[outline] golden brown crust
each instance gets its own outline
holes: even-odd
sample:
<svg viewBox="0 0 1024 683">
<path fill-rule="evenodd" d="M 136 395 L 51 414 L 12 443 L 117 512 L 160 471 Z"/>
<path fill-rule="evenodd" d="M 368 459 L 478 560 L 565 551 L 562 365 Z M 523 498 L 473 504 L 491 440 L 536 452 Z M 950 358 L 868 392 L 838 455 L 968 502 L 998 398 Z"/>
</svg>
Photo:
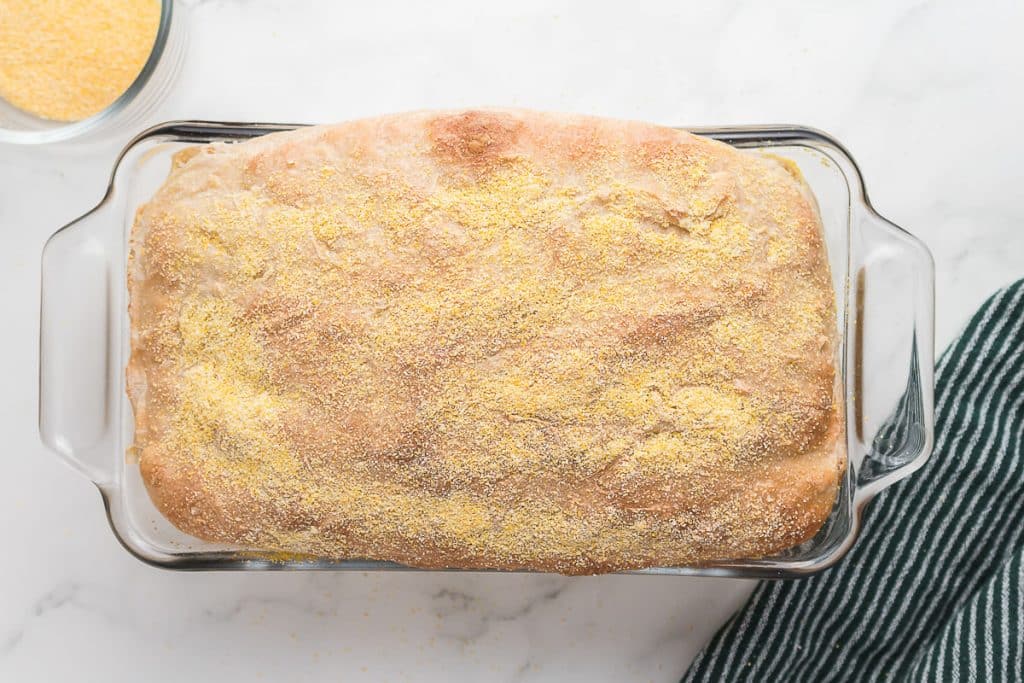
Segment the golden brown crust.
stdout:
<svg viewBox="0 0 1024 683">
<path fill-rule="evenodd" d="M 201 538 L 284 552 L 391 560 L 422 567 L 517 568 L 583 573 L 766 556 L 815 534 L 832 507 L 845 461 L 841 409 L 835 397 L 835 312 L 820 220 L 808 189 L 780 162 L 674 130 L 637 123 L 507 110 L 403 114 L 277 134 L 236 145 L 212 145 L 180 153 L 165 184 L 134 222 L 129 274 L 132 353 L 127 375 L 142 474 L 156 506 L 178 527 Z"/>
</svg>

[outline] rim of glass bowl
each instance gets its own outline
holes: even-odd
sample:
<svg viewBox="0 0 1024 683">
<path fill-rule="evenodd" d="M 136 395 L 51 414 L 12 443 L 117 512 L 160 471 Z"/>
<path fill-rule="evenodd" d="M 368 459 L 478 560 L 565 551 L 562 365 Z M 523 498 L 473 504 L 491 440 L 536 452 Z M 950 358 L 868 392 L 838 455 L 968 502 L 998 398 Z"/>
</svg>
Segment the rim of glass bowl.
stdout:
<svg viewBox="0 0 1024 683">
<path fill-rule="evenodd" d="M 63 141 L 95 132 L 114 120 L 132 104 L 148 84 L 165 52 L 170 32 L 173 12 L 174 0 L 161 0 L 160 21 L 154 43 L 147 60 L 138 74 L 128 88 L 103 110 L 87 118 L 48 128 L 35 130 L 16 130 L 0 126 L 0 143 L 9 143 L 29 145 Z M 20 110 L 38 120 L 51 121 Z M 6 104 L 17 109 L 14 104 Z"/>
</svg>

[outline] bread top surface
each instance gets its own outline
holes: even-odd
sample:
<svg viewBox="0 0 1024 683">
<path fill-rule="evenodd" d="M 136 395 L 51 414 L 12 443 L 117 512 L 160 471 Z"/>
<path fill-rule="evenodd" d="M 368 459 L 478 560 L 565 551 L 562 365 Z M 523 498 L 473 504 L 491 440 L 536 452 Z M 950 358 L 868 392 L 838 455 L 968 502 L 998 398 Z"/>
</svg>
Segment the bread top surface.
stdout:
<svg viewBox="0 0 1024 683">
<path fill-rule="evenodd" d="M 142 475 L 155 505 L 181 530 L 204 539 L 292 553 L 391 560 L 422 567 L 529 569 L 584 573 L 765 556 L 811 538 L 830 512 L 845 463 L 842 410 L 836 389 L 836 329 L 833 291 L 818 212 L 795 167 L 676 130 L 639 123 L 511 110 L 408 113 L 274 134 L 238 144 L 212 144 L 179 152 L 167 181 L 135 217 L 129 263 L 131 354 L 127 375 Z"/>
</svg>

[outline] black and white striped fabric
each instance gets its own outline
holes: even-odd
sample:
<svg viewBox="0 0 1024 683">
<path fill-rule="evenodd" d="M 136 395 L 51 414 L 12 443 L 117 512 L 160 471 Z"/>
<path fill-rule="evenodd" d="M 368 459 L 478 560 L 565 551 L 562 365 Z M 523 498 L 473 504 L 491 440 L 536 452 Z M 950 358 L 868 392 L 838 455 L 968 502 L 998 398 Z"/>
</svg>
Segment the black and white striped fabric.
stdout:
<svg viewBox="0 0 1024 683">
<path fill-rule="evenodd" d="M 761 583 L 746 606 L 727 623 L 692 664 L 682 681 L 1024 681 L 1024 365 L 1024 280 L 994 294 L 938 362 L 936 386 L 936 443 L 931 460 L 921 471 L 880 495 L 869 507 L 860 541 L 837 567 L 808 579 Z"/>
</svg>

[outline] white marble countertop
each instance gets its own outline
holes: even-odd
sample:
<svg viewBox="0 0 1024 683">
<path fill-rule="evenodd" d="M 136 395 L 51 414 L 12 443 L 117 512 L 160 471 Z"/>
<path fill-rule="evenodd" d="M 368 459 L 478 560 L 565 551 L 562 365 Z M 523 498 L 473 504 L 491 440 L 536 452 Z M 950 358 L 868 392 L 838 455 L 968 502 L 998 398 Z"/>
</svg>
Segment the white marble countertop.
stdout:
<svg viewBox="0 0 1024 683">
<path fill-rule="evenodd" d="M 937 262 L 938 344 L 943 347 L 988 292 L 1024 274 L 1020 116 L 1024 109 L 1022 6 L 1011 2 L 968 3 L 872 0 L 825 8 L 828 3 L 642 2 L 577 5 L 524 0 L 513 3 L 413 3 L 253 2 L 184 2 L 191 40 L 182 73 L 169 96 L 147 122 L 174 118 L 322 122 L 405 109 L 486 104 L 575 111 L 681 125 L 791 122 L 821 127 L 843 140 L 859 161 L 877 210 L 927 241 Z M 9 550 L 0 567 L 0 680 L 355 680 L 675 680 L 708 636 L 741 603 L 752 584 L 726 580 L 615 576 L 571 579 L 551 576 L 437 574 L 173 573 L 147 567 L 122 551 L 109 530 L 96 489 L 43 448 L 36 432 L 39 260 L 44 239 L 100 199 L 113 158 L 135 128 L 98 147 L 23 150 L 0 146 L 0 317 L 6 328 L 0 343 L 0 420 L 6 442 L 0 508 Z"/>
</svg>

